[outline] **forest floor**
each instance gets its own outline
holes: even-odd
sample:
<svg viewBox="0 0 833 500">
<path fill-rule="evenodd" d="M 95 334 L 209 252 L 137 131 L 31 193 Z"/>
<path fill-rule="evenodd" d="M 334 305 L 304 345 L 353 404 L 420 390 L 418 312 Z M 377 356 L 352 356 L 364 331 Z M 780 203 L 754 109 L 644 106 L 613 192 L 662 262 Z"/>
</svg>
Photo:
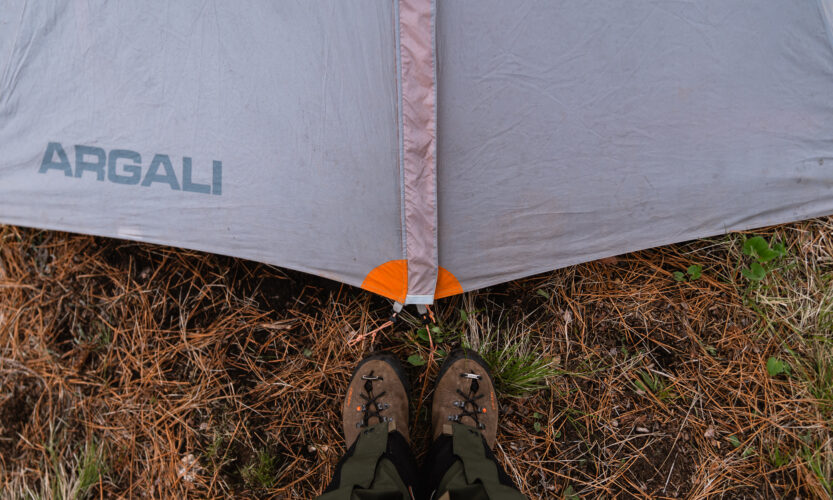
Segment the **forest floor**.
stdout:
<svg viewBox="0 0 833 500">
<path fill-rule="evenodd" d="M 358 289 L 253 262 L 174 248 L 0 225 L 0 498 L 199 497 L 310 498 L 324 490 L 344 449 L 339 411 L 353 365 L 372 350 L 391 349 L 406 364 L 413 386 L 411 433 L 419 457 L 428 447 L 432 382 L 445 353 L 461 343 L 480 350 L 492 365 L 502 399 L 496 456 L 529 498 L 828 498 L 833 488 L 833 219 L 819 219 L 747 233 L 736 233 L 596 261 L 439 301 L 433 311 L 435 322 L 425 328 L 412 317 L 356 343 L 350 341 L 384 324 L 390 313 L 390 302 Z"/>
</svg>

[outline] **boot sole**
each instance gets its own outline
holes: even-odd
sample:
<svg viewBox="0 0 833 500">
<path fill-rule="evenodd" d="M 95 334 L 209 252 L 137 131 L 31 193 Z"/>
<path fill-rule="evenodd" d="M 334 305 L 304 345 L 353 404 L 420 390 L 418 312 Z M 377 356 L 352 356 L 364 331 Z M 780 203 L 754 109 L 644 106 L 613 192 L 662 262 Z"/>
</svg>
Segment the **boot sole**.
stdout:
<svg viewBox="0 0 833 500">
<path fill-rule="evenodd" d="M 362 359 L 355 368 L 349 382 L 352 383 L 361 366 L 372 360 L 377 360 L 385 362 L 390 365 L 404 386 L 406 393 L 410 393 L 410 386 L 408 377 L 398 359 L 391 353 L 387 351 L 380 351 L 369 355 Z"/>
</svg>

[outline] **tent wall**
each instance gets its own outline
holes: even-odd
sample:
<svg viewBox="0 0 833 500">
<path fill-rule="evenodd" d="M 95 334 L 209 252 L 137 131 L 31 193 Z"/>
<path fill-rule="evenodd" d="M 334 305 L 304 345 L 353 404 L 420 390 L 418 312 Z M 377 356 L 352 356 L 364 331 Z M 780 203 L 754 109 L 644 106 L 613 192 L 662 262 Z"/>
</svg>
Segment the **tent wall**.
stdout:
<svg viewBox="0 0 833 500">
<path fill-rule="evenodd" d="M 134 2 L 76 1 L 26 2 L 11 0 L 0 7 L 0 220 L 8 223 L 168 244 L 243 257 L 301 270 L 359 286 L 379 264 L 404 258 L 401 220 L 394 3 L 369 0 L 298 2 L 243 1 L 218 3 L 153 1 Z M 66 177 L 56 148 L 49 157 L 58 164 L 40 173 L 49 142 L 60 144 L 72 169 Z M 157 181 L 143 186 L 155 155 L 168 155 L 175 181 L 166 175 L 164 159 L 157 164 Z M 221 192 L 211 191 L 214 161 L 222 162 Z M 182 157 L 190 158 L 192 183 L 185 185 Z M 115 154 L 115 177 L 107 170 L 114 151 L 130 151 L 142 157 Z M 78 172 L 75 146 L 81 146 L 81 160 L 91 164 Z M 141 179 L 136 184 L 128 169 L 141 165 Z"/>
<path fill-rule="evenodd" d="M 336 279 L 406 303 L 419 303 L 584 261 L 677 241 L 833 213 L 833 0 L 706 0 L 701 2 L 526 0 L 356 0 L 201 2 L 24 1 L 7 0 L 0 4 L 0 222 L 169 244 L 253 259 Z"/>
<path fill-rule="evenodd" d="M 512 5 L 496 0 L 462 0 L 438 4 L 440 265 L 449 270 L 469 290 L 560 267 L 653 246 L 833 213 L 833 46 L 818 2 L 742 1 L 667 2 L 663 1 L 617 2 L 529 1 Z"/>
</svg>

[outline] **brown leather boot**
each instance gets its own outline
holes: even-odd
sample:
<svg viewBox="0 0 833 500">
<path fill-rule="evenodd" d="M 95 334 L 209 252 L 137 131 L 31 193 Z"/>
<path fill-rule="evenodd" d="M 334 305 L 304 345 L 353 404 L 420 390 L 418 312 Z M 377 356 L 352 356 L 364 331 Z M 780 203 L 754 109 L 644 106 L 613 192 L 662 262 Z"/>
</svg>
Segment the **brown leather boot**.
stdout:
<svg viewBox="0 0 833 500">
<path fill-rule="evenodd" d="M 474 351 L 469 349 L 455 349 L 449 355 L 440 369 L 433 398 L 432 411 L 433 435 L 435 441 L 442 433 L 451 434 L 451 423 L 455 422 L 476 428 L 481 432 L 489 447 L 493 447 L 495 442 L 498 422 L 498 410 L 494 386 L 487 363 Z"/>
<path fill-rule="evenodd" d="M 363 359 L 354 370 L 343 405 L 343 425 L 346 442 L 348 448 L 354 443 L 362 428 L 384 422 L 389 422 L 389 430 L 396 430 L 409 441 L 408 422 L 408 383 L 406 375 L 397 359 L 389 352 L 379 352 L 370 355 Z"/>
</svg>

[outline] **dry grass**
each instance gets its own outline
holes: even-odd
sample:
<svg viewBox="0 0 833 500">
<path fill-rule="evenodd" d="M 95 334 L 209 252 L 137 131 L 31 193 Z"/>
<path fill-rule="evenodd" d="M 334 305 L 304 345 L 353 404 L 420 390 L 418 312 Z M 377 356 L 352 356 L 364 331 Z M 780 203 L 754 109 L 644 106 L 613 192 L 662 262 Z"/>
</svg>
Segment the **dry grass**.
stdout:
<svg viewBox="0 0 833 500">
<path fill-rule="evenodd" d="M 427 446 L 431 383 L 444 351 L 461 342 L 484 348 L 505 368 L 499 377 L 506 388 L 525 387 L 523 366 L 512 359 L 540 359 L 546 389 L 505 399 L 497 454 L 530 498 L 581 497 L 822 498 L 829 496 L 833 469 L 831 311 L 833 307 L 833 222 L 823 219 L 758 232 L 786 243 L 789 252 L 759 285 L 739 274 L 750 259 L 742 254 L 743 235 L 733 235 L 637 253 L 578 266 L 442 301 L 435 310 L 438 329 L 426 343 L 409 321 L 381 331 L 375 344 L 346 342 L 385 323 L 390 310 L 387 302 L 350 287 L 245 261 L 164 247 L 12 227 L 0 227 L 0 497 L 44 498 L 151 497 L 310 497 L 323 490 L 343 449 L 338 411 L 352 365 L 372 348 L 390 348 L 404 359 L 417 353 L 427 364 L 409 369 L 415 389 L 413 432 L 420 454 Z M 704 268 L 700 279 L 678 282 L 671 277 L 694 263 Z M 770 357 L 788 368 L 773 376 L 766 365 Z"/>
</svg>

